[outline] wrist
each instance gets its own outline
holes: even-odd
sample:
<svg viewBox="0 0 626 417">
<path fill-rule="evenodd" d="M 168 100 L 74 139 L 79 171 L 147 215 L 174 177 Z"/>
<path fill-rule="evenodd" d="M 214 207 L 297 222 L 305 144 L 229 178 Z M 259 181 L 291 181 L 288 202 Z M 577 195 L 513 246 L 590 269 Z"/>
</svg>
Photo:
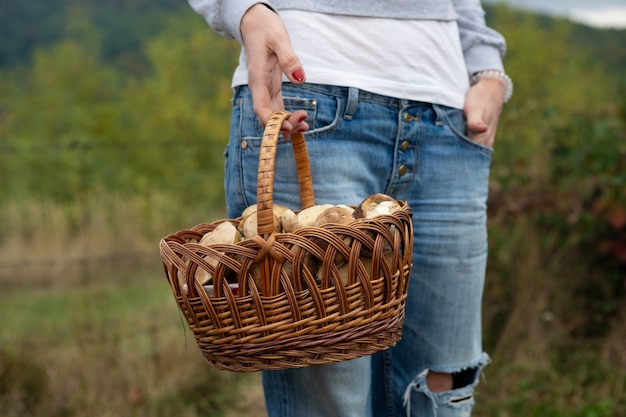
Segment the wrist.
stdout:
<svg viewBox="0 0 626 417">
<path fill-rule="evenodd" d="M 473 74 L 470 79 L 470 85 L 472 86 L 476 84 L 483 79 L 491 79 L 499 81 L 505 88 L 505 92 L 503 101 L 504 103 L 508 102 L 513 94 L 513 88 L 514 90 L 513 82 L 510 77 L 503 72 L 498 70 L 485 70 Z"/>
</svg>

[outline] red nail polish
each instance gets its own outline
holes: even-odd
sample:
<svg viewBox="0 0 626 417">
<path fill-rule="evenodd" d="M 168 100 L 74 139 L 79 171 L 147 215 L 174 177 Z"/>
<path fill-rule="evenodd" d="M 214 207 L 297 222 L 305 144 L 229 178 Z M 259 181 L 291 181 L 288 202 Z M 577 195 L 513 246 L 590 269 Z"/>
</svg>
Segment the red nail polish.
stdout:
<svg viewBox="0 0 626 417">
<path fill-rule="evenodd" d="M 304 81 L 304 75 L 303 71 L 299 68 L 292 72 L 292 76 L 296 81 L 300 82 Z"/>
</svg>

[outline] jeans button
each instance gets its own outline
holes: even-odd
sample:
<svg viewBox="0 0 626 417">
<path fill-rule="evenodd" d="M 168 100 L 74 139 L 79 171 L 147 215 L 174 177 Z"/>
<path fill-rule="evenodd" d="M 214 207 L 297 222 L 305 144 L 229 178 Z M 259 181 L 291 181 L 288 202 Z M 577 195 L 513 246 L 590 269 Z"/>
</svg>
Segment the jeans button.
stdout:
<svg viewBox="0 0 626 417">
<path fill-rule="evenodd" d="M 401 176 L 405 175 L 408 169 L 406 166 L 407 165 L 401 165 L 398 170 L 398 174 Z"/>
</svg>

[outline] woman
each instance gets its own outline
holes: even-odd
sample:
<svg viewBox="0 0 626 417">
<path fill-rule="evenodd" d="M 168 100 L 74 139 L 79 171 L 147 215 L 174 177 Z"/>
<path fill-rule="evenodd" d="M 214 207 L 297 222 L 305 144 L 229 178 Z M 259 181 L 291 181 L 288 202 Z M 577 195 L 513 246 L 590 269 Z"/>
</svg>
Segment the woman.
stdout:
<svg viewBox="0 0 626 417">
<path fill-rule="evenodd" d="M 402 340 L 395 347 L 375 355 L 336 364 L 263 372 L 265 400 L 269 417 L 358 416 L 469 416 L 474 403 L 473 394 L 480 372 L 489 360 L 481 345 L 481 302 L 487 252 L 486 233 L 486 204 L 490 159 L 500 112 L 512 91 L 512 83 L 503 71 L 504 39 L 485 25 L 483 8 L 478 0 L 314 1 L 275 0 L 271 2 L 188 0 L 219 34 L 242 42 L 241 60 L 233 76 L 234 97 L 230 140 L 226 152 L 226 192 L 229 217 L 235 217 L 255 201 L 257 165 L 263 127 L 273 111 L 285 108 L 293 114 L 283 125 L 285 136 L 294 131 L 305 131 L 317 203 L 339 203 L 356 205 L 366 196 L 380 192 L 408 202 L 414 211 L 415 249 Z M 300 204 L 297 181 L 289 144 L 282 141 L 277 148 L 274 201 L 298 209 Z"/>
</svg>

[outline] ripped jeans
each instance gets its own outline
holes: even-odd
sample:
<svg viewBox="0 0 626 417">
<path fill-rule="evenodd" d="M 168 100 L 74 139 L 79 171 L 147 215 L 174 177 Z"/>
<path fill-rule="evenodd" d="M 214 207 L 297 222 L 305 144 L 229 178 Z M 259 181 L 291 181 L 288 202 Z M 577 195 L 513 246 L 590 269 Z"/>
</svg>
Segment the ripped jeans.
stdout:
<svg viewBox="0 0 626 417">
<path fill-rule="evenodd" d="M 412 208 L 415 234 L 412 272 L 402 339 L 397 346 L 377 354 L 341 363 L 261 373 L 268 417 L 418 417 L 468 417 L 474 404 L 473 393 L 482 369 L 489 361 L 481 342 L 481 303 L 487 254 L 486 205 L 491 150 L 466 138 L 463 111 L 443 106 L 386 97 L 351 88 L 306 84 L 300 87 L 285 83 L 283 93 L 286 110 L 307 110 L 310 129 L 305 135 L 311 166 L 316 203 L 326 203 L 358 205 L 364 197 L 381 192 L 409 202 Z M 243 209 L 256 201 L 256 181 L 259 151 L 263 129 L 254 114 L 249 89 L 244 86 L 235 88 L 230 140 L 226 152 L 225 186 L 229 218 L 238 217 Z M 281 139 L 277 147 L 275 167 L 274 202 L 300 209 L 299 192 L 291 145 Z M 442 372 L 462 376 L 451 391 L 432 393 L 426 383 L 427 372 Z"/>
</svg>

